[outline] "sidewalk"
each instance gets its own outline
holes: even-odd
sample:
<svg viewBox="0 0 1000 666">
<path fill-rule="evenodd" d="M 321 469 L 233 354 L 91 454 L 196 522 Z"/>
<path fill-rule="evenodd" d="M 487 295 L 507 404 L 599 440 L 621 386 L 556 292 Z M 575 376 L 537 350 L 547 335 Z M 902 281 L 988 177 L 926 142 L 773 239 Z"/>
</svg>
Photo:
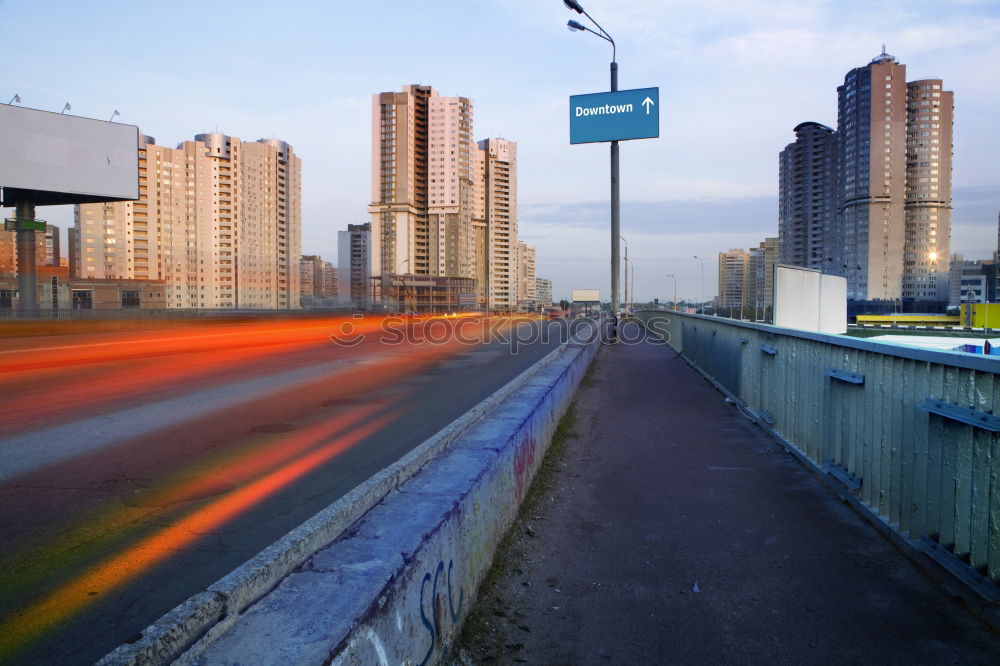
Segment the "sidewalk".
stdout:
<svg viewBox="0 0 1000 666">
<path fill-rule="evenodd" d="M 722 395 L 664 346 L 621 344 L 600 349 L 593 371 L 577 396 L 575 430 L 535 506 L 517 522 L 506 550 L 498 558 L 498 577 L 483 589 L 456 658 L 456 663 L 615 664 L 706 664 L 729 663 L 808 664 L 986 664 L 998 661 L 1000 640 L 863 522 L 815 477 L 725 401 Z"/>
</svg>

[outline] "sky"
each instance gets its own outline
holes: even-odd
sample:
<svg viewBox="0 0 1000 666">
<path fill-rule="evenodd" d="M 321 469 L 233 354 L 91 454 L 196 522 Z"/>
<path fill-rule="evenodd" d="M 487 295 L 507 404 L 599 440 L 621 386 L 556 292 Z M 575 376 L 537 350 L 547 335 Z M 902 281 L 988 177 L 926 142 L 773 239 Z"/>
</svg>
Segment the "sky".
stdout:
<svg viewBox="0 0 1000 666">
<path fill-rule="evenodd" d="M 302 159 L 303 252 L 337 261 L 337 231 L 369 219 L 371 94 L 417 83 L 433 86 L 440 94 L 473 99 L 475 138 L 501 137 L 518 142 L 519 238 L 537 247 L 537 275 L 552 279 L 556 300 L 579 288 L 599 288 L 606 299 L 610 292 L 609 148 L 606 144 L 569 145 L 568 96 L 609 90 L 610 44 L 588 33 L 569 32 L 567 19 L 586 21 L 558 0 L 259 1 L 0 0 L 0 17 L 9 42 L 0 59 L 0 104 L 19 94 L 22 106 L 59 112 L 68 101 L 74 115 L 108 120 L 114 111 L 162 145 L 173 146 L 199 133 L 219 131 L 246 141 L 275 137 L 288 142 Z M 660 87 L 660 138 L 621 143 L 621 226 L 639 300 L 673 299 L 675 275 L 677 297 L 695 299 L 717 293 L 717 254 L 730 248 L 748 248 L 777 233 L 778 153 L 794 139 L 793 127 L 808 120 L 836 127 L 836 88 L 850 69 L 866 65 L 883 47 L 907 68 L 907 80 L 939 76 L 955 96 L 952 250 L 973 259 L 988 258 L 997 244 L 997 220 L 1000 209 L 1000 4 L 993 0 L 736 0 L 580 0 L 616 41 L 620 89 Z M 36 217 L 64 227 L 72 226 L 71 208 L 39 207 Z"/>
</svg>

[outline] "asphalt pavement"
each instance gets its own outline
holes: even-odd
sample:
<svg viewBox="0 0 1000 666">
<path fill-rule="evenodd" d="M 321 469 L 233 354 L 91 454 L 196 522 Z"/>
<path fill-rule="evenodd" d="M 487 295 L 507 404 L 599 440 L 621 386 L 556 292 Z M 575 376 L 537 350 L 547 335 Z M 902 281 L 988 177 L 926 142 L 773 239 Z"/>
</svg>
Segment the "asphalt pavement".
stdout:
<svg viewBox="0 0 1000 666">
<path fill-rule="evenodd" d="M 0 664 L 90 664 L 143 630 L 182 601 L 200 592 L 456 419 L 554 348 L 561 339 L 562 322 L 496 322 L 498 333 L 519 331 L 517 353 L 511 353 L 510 335 L 485 336 L 487 321 L 397 319 L 399 325 L 386 330 L 383 320 L 348 320 L 350 331 L 339 320 L 294 322 L 267 320 L 128 332 L 3 339 L 0 349 L 0 395 L 6 408 L 0 435 Z M 333 344 L 333 334 L 342 335 L 349 344 Z"/>
<path fill-rule="evenodd" d="M 890 545 L 817 478 L 749 420 L 671 350 L 658 344 L 619 344 L 602 348 L 576 400 L 574 430 L 531 506 L 521 516 L 497 562 L 495 582 L 480 591 L 475 614 L 453 656 L 454 663 L 619 664 L 996 664 L 1000 658 L 1000 638 Z"/>
</svg>

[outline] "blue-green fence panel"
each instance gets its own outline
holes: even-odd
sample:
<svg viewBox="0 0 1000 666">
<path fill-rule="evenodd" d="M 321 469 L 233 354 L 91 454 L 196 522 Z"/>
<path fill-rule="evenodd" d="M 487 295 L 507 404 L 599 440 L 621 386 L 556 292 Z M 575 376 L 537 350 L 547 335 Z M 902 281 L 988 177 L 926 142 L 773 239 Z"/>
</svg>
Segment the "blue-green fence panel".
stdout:
<svg viewBox="0 0 1000 666">
<path fill-rule="evenodd" d="M 1000 412 L 1000 359 L 953 352 L 916 349 L 857 338 L 777 328 L 772 326 L 675 312 L 640 312 L 637 317 L 748 409 L 760 422 L 807 458 L 846 479 L 868 509 L 914 544 L 927 535 L 995 584 L 1000 584 L 1000 434 L 986 422 Z M 927 409 L 927 399 L 943 407 Z M 980 415 L 984 423 L 966 417 Z"/>
</svg>

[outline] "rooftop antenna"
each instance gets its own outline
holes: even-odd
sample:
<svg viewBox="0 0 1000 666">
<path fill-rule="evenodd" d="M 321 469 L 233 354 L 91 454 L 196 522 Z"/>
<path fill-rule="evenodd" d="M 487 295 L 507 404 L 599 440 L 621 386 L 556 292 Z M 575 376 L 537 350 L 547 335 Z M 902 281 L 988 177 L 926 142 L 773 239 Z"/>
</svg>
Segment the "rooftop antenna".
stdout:
<svg viewBox="0 0 1000 666">
<path fill-rule="evenodd" d="M 8 105 L 11 105 L 13 103 L 21 103 L 21 99 L 19 96 L 19 94 L 15 94 L 12 98 L 10 102 L 8 102 Z"/>
</svg>

